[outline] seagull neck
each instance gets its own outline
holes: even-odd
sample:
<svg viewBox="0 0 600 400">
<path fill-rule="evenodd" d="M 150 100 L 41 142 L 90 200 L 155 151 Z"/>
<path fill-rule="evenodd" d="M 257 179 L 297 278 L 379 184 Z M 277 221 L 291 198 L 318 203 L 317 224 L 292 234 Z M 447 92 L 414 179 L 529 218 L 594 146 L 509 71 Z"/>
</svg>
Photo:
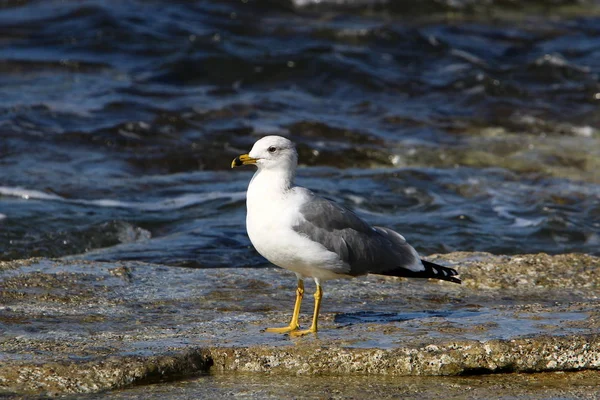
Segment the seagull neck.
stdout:
<svg viewBox="0 0 600 400">
<path fill-rule="evenodd" d="M 253 187 L 260 188 L 259 190 L 264 193 L 270 191 L 277 193 L 282 193 L 287 191 L 294 186 L 295 171 L 285 170 L 277 170 L 259 169 L 252 178 L 249 189 Z"/>
</svg>

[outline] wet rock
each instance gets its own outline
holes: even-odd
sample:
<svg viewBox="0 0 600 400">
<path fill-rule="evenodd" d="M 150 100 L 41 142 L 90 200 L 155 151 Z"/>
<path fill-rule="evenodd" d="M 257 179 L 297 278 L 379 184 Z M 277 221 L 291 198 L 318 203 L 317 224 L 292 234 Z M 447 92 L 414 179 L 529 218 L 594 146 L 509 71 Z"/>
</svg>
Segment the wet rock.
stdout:
<svg viewBox="0 0 600 400">
<path fill-rule="evenodd" d="M 264 333 L 264 327 L 287 324 L 293 303 L 295 279 L 292 273 L 278 269 L 188 269 L 134 262 L 105 263 L 88 261 L 35 259 L 0 263 L 0 393 L 35 393 L 39 394 L 90 393 L 143 383 L 171 381 L 208 372 L 333 376 L 348 380 L 362 376 L 462 376 L 504 372 L 544 372 L 600 369 L 598 258 L 582 254 L 499 256 L 482 253 L 455 253 L 430 257 L 437 262 L 459 268 L 464 284 L 460 286 L 443 282 L 373 276 L 326 282 L 319 335 L 293 339 L 288 336 Z M 306 296 L 300 323 L 308 325 L 312 306 L 311 296 Z"/>
<path fill-rule="evenodd" d="M 159 385 L 137 386 L 110 393 L 110 399 L 141 399 L 148 400 L 233 397 L 246 399 L 285 398 L 320 399 L 365 399 L 369 398 L 386 399 L 413 399 L 417 400 L 430 399 L 498 399 L 517 398 L 521 400 L 562 399 L 597 399 L 596 389 L 600 371 L 582 371 L 569 373 L 505 374 L 446 377 L 363 375 L 353 375 L 350 380 L 347 376 L 331 375 L 312 375 L 309 379 L 304 375 L 286 375 L 284 379 L 278 374 L 231 373 L 205 374 L 194 379 Z M 78 394 L 78 399 L 91 397 Z"/>
<path fill-rule="evenodd" d="M 457 258 L 461 264 L 467 267 L 460 271 L 466 285 L 475 289 L 538 288 L 600 288 L 600 276 L 597 272 L 600 268 L 600 258 L 583 254 L 562 254 L 552 256 L 544 253 L 513 256 L 497 256 L 486 253 L 453 253 L 448 255 L 443 255 L 433 258 L 438 261 L 444 260 L 453 264 L 457 264 Z"/>
<path fill-rule="evenodd" d="M 599 183 L 597 171 L 600 166 L 600 159 L 598 155 L 600 141 L 596 139 L 598 131 L 581 128 L 576 131 L 583 132 L 575 143 L 571 140 L 574 135 L 564 136 L 547 133 L 536 135 L 529 131 L 512 130 L 501 127 L 460 127 L 445 127 L 462 138 L 463 144 L 458 146 L 432 148 L 426 145 L 400 143 L 392 147 L 392 151 L 388 150 L 388 155 L 394 166 L 415 167 L 422 166 L 439 167 L 500 168 L 519 174 L 540 174 L 544 176 L 562 178 L 593 183 Z"/>
<path fill-rule="evenodd" d="M 216 369 L 223 370 L 276 373 L 285 371 L 297 374 L 341 374 L 420 375 L 464 375 L 501 372 L 531 372 L 594 369 L 600 368 L 600 338 L 596 335 L 572 335 L 563 337 L 542 336 L 524 339 L 480 341 L 467 341 L 430 344 L 420 347 L 402 347 L 394 349 L 355 349 L 317 345 L 280 349 L 275 349 L 263 346 L 250 348 L 220 349 L 211 349 L 211 355 Z"/>
<path fill-rule="evenodd" d="M 30 393 L 42 392 L 50 395 L 64 393 L 91 393 L 130 385 L 134 383 L 139 384 L 155 382 L 165 380 L 173 380 L 179 377 L 188 377 L 209 368 L 212 360 L 201 350 L 193 349 L 189 351 L 183 351 L 177 354 L 146 357 L 137 356 L 109 357 L 86 362 L 78 362 L 62 363 L 45 360 L 47 362 L 16 362 L 0 367 L 0 388 L 4 386 L 11 391 Z"/>
</svg>

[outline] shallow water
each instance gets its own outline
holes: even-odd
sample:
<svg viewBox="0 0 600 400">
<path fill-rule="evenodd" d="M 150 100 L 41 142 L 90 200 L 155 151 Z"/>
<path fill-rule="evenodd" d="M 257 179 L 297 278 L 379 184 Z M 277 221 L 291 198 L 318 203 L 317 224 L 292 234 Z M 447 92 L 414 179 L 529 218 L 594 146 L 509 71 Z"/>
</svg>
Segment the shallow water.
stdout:
<svg viewBox="0 0 600 400">
<path fill-rule="evenodd" d="M 596 376 L 588 372 L 565 374 L 515 374 L 499 376 L 455 377 L 447 377 L 327 376 L 296 376 L 292 375 L 283 377 L 261 374 L 210 374 L 202 375 L 197 378 L 171 383 L 141 386 L 101 394 L 69 396 L 65 398 L 90 399 L 162 399 L 166 396 L 173 399 L 234 397 L 238 399 L 269 399 L 292 398 L 315 399 L 359 399 L 374 396 L 385 399 L 435 399 L 441 397 L 447 399 L 483 398 L 490 399 L 537 399 L 552 400 L 581 399 L 595 399 Z"/>
<path fill-rule="evenodd" d="M 0 9 L 0 259 L 78 255 L 97 260 L 132 259 L 195 267 L 260 266 L 266 264 L 251 247 L 244 230 L 244 193 L 252 171 L 228 169 L 231 159 L 265 134 L 283 134 L 298 142 L 302 166 L 297 181 L 354 209 L 373 223 L 399 229 L 422 254 L 458 250 L 500 253 L 577 252 L 600 254 L 600 107 L 600 19 L 596 3 L 528 2 L 506 6 L 504 2 L 376 2 L 159 1 L 8 1 Z"/>
</svg>

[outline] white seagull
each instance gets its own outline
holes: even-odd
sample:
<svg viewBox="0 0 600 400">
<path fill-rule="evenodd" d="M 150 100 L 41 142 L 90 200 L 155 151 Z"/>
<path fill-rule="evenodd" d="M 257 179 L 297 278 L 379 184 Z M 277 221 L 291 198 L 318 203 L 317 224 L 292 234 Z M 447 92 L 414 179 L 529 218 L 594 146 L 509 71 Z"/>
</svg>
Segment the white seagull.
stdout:
<svg viewBox="0 0 600 400">
<path fill-rule="evenodd" d="M 259 168 L 251 179 L 247 192 L 247 215 L 246 222 L 248 235 L 255 249 L 271 263 L 294 272 L 297 277 L 296 301 L 290 325 L 280 328 L 267 328 L 267 332 L 286 333 L 296 336 L 317 332 L 317 325 L 322 296 L 322 282 L 332 279 L 354 277 L 371 273 L 390 276 L 439 279 L 461 284 L 457 270 L 422 260 L 414 248 L 408 244 L 404 237 L 391 229 L 369 225 L 351 211 L 331 201 L 318 196 L 308 189 L 294 185 L 298 156 L 293 142 L 281 136 L 266 136 L 256 142 L 249 153 L 238 156 L 232 161 L 231 168 L 246 165 L 255 165 Z M 299 331 L 299 315 L 304 289 L 304 278 L 313 278 L 316 284 L 314 313 L 311 328 Z"/>
</svg>

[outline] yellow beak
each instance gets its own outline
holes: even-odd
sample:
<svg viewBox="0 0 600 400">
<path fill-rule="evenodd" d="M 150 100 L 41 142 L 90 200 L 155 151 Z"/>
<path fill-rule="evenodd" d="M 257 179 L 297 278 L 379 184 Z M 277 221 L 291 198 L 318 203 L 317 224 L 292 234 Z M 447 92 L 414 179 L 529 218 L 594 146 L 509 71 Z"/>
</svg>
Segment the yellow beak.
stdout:
<svg viewBox="0 0 600 400">
<path fill-rule="evenodd" d="M 242 154 L 234 159 L 231 164 L 231 168 L 238 167 L 244 165 L 256 164 L 257 160 L 257 159 L 251 157 L 247 154 Z"/>
</svg>

